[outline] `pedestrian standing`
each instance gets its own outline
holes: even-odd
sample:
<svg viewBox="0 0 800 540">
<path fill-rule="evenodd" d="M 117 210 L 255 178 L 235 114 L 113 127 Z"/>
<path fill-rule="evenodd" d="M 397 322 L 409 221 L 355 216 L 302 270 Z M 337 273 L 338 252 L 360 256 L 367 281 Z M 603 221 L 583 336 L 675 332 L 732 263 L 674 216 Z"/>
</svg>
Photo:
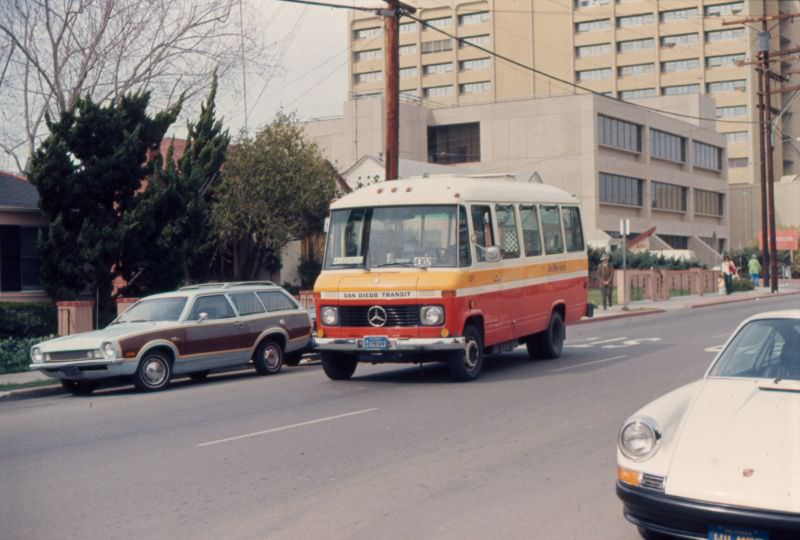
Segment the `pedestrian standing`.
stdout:
<svg viewBox="0 0 800 540">
<path fill-rule="evenodd" d="M 748 272 L 750 275 L 754 287 L 758 287 L 759 285 L 760 274 L 762 269 L 761 265 L 756 255 L 754 253 L 748 262 Z"/>
<path fill-rule="evenodd" d="M 601 262 L 597 270 L 597 274 L 600 281 L 603 309 L 606 310 L 612 306 L 612 293 L 614 273 L 614 269 L 609 263 L 609 256 L 605 253 L 601 258 Z"/>
<path fill-rule="evenodd" d="M 737 272 L 736 266 L 730 256 L 726 255 L 724 258 L 721 269 L 723 274 L 726 295 L 730 295 L 733 290 L 733 279 Z"/>
</svg>

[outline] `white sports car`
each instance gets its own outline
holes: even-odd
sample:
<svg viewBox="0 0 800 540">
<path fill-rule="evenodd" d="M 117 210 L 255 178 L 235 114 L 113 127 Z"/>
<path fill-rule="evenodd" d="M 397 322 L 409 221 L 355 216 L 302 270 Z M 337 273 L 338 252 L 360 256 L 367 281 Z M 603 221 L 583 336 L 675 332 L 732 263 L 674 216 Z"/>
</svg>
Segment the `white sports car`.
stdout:
<svg viewBox="0 0 800 540">
<path fill-rule="evenodd" d="M 729 339 L 702 379 L 679 388 L 650 403 L 628 419 L 619 432 L 617 455 L 617 494 L 623 502 L 625 517 L 638 527 L 643 538 L 670 538 L 729 540 L 768 540 L 800 539 L 800 310 L 759 314 L 744 321 Z"/>
</svg>

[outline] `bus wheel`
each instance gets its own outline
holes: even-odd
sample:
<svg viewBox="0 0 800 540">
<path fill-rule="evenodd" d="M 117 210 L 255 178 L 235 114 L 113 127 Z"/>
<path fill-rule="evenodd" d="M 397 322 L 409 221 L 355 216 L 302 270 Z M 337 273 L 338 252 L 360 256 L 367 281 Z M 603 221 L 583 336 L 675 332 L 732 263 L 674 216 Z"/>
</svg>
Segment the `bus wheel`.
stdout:
<svg viewBox="0 0 800 540">
<path fill-rule="evenodd" d="M 566 333 L 565 327 L 562 316 L 558 311 L 554 311 L 551 316 L 547 329 L 536 336 L 536 352 L 542 357 L 546 359 L 555 359 L 560 357 L 562 352 Z"/>
<path fill-rule="evenodd" d="M 332 380 L 346 380 L 351 378 L 357 367 L 357 360 L 354 356 L 330 351 L 320 351 L 321 361 L 325 374 Z"/>
<path fill-rule="evenodd" d="M 464 329 L 464 336 L 466 341 L 464 350 L 457 351 L 451 354 L 448 364 L 451 376 L 454 380 L 461 381 L 469 381 L 475 379 L 481 371 L 483 363 L 483 345 L 481 333 L 475 326 L 469 325 Z"/>
</svg>

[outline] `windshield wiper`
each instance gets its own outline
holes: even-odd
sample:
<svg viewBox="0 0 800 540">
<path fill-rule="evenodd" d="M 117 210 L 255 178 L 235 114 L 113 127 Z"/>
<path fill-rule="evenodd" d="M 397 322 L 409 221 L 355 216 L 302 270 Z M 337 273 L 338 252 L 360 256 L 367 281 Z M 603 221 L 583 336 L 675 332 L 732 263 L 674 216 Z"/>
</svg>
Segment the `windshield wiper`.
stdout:
<svg viewBox="0 0 800 540">
<path fill-rule="evenodd" d="M 411 262 L 394 262 L 390 263 L 384 263 L 371 266 L 371 268 L 376 268 L 396 266 L 405 267 L 414 267 L 415 265 Z"/>
</svg>

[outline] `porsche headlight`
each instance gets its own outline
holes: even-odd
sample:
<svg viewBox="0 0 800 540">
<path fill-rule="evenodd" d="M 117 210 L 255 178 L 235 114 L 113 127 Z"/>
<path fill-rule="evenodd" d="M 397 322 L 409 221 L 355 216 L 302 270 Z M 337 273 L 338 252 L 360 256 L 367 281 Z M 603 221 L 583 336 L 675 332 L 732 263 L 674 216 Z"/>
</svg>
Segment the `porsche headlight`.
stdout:
<svg viewBox="0 0 800 540">
<path fill-rule="evenodd" d="M 321 308 L 321 319 L 323 324 L 329 326 L 333 326 L 338 324 L 339 320 L 338 312 L 338 308 L 334 306 L 325 306 Z"/>
<path fill-rule="evenodd" d="M 31 352 L 31 356 L 34 363 L 42 363 L 44 359 L 44 355 L 39 347 L 33 347 L 32 351 Z"/>
<path fill-rule="evenodd" d="M 110 342 L 104 342 L 101 346 L 101 350 L 104 356 L 108 359 L 114 358 L 115 354 L 114 345 Z"/>
<path fill-rule="evenodd" d="M 642 461 L 651 457 L 656 451 L 661 434 L 654 422 L 644 418 L 640 418 L 626 423 L 620 431 L 618 444 L 621 451 L 626 457 L 634 461 Z"/>
<path fill-rule="evenodd" d="M 444 310 L 442 306 L 434 305 L 432 306 L 423 306 L 420 310 L 420 319 L 422 325 L 431 326 L 441 325 L 444 321 Z"/>
</svg>

